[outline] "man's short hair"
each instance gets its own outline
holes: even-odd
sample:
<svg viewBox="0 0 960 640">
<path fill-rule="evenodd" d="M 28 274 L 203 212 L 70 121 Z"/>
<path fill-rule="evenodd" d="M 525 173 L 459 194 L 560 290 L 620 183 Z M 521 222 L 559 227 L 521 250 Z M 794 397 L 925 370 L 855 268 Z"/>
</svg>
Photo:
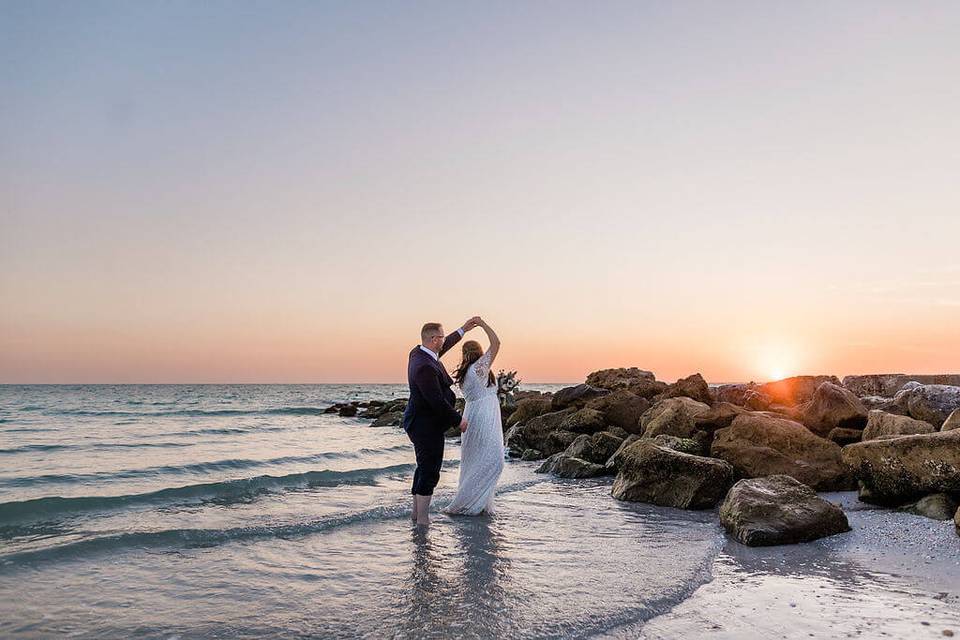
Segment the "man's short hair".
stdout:
<svg viewBox="0 0 960 640">
<path fill-rule="evenodd" d="M 423 325 L 421 331 L 421 340 L 425 341 L 438 335 L 443 335 L 441 323 L 430 322 Z"/>
</svg>

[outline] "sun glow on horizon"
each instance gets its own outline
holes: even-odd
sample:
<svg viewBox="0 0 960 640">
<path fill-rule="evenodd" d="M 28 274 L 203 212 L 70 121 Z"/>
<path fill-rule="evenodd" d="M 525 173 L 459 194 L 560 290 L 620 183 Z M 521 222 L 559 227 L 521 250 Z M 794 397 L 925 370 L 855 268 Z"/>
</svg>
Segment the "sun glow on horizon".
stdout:
<svg viewBox="0 0 960 640">
<path fill-rule="evenodd" d="M 766 381 L 774 381 L 783 379 L 800 373 L 801 365 L 798 348 L 788 340 L 775 339 L 765 342 L 757 349 L 754 361 L 754 370 Z"/>
</svg>

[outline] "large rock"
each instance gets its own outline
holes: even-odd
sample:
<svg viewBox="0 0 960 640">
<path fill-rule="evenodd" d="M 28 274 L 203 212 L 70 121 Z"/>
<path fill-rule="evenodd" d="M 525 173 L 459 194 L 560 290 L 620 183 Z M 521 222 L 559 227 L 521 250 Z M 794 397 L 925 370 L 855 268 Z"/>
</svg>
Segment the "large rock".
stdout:
<svg viewBox="0 0 960 640">
<path fill-rule="evenodd" d="M 529 448 L 537 449 L 547 455 L 551 455 L 565 449 L 570 443 L 560 447 L 550 437 L 552 433 L 559 430 L 562 422 L 577 410 L 573 408 L 560 411 L 543 414 L 532 419 L 524 425 L 522 432 L 524 440 Z"/>
<path fill-rule="evenodd" d="M 834 428 L 851 429 L 864 429 L 867 423 L 867 411 L 856 395 L 841 386 L 828 382 L 824 382 L 817 388 L 809 405 L 804 412 L 802 421 L 805 426 L 818 435 L 826 437 Z"/>
<path fill-rule="evenodd" d="M 939 493 L 926 496 L 914 504 L 908 506 L 904 510 L 914 514 L 936 520 L 945 521 L 953 519 L 957 511 L 958 506 L 956 501 L 950 496 L 944 493 Z"/>
<path fill-rule="evenodd" d="M 628 390 L 636 395 L 651 401 L 664 391 L 668 386 L 666 382 L 654 380 L 637 380 L 628 387 Z"/>
<path fill-rule="evenodd" d="M 550 433 L 547 440 L 547 445 L 544 452 L 548 455 L 566 450 L 581 434 L 564 430 L 557 430 Z"/>
<path fill-rule="evenodd" d="M 596 463 L 592 439 L 590 435 L 580 435 L 562 452 L 565 456 L 577 458 Z"/>
<path fill-rule="evenodd" d="M 538 473 L 551 473 L 559 477 L 576 479 L 596 477 L 606 474 L 606 469 L 601 465 L 595 464 L 582 459 L 576 458 L 562 453 L 558 453 L 548 458 L 536 471 Z"/>
<path fill-rule="evenodd" d="M 663 434 L 686 438 L 692 437 L 697 430 L 695 418 L 699 415 L 709 410 L 710 406 L 687 397 L 677 397 L 660 401 L 641 416 L 640 424 L 643 436 L 647 438 L 651 438 Z"/>
<path fill-rule="evenodd" d="M 740 406 L 744 405 L 745 399 L 747 394 L 755 391 L 759 387 L 754 383 L 738 383 L 736 384 L 722 384 L 715 387 L 714 392 L 716 402 L 724 402 Z"/>
<path fill-rule="evenodd" d="M 625 439 L 606 431 L 602 431 L 591 436 L 593 449 L 595 457 L 591 461 L 601 464 L 605 464 L 616 452 L 623 443 Z"/>
<path fill-rule="evenodd" d="M 534 418 L 552 411 L 552 405 L 551 398 L 536 397 L 519 400 L 516 403 L 516 407 L 507 420 L 504 426 L 511 427 L 517 424 L 523 424 Z"/>
<path fill-rule="evenodd" d="M 867 441 L 847 446 L 843 450 L 843 459 L 863 485 L 870 500 L 881 504 L 900 505 L 932 493 L 960 494 L 960 429 L 952 431 L 913 435 Z"/>
<path fill-rule="evenodd" d="M 842 447 L 862 440 L 863 431 L 855 429 L 833 428 L 826 438 L 836 443 Z"/>
<path fill-rule="evenodd" d="M 817 375 L 819 376 L 796 376 L 760 385 L 757 390 L 771 399 L 771 403 L 790 406 L 800 404 L 811 400 L 819 386 L 826 381 L 839 386 L 841 381 L 835 376 Z"/>
<path fill-rule="evenodd" d="M 703 442 L 690 438 L 681 438 L 669 435 L 662 434 L 653 438 L 653 442 L 659 446 L 663 446 L 675 451 L 692 455 L 703 456 L 708 453 L 708 447 L 704 447 Z"/>
<path fill-rule="evenodd" d="M 738 477 L 754 478 L 775 475 L 789 475 L 817 490 L 843 490 L 853 488 L 853 482 L 841 459 L 841 447 L 835 443 L 815 435 L 802 425 L 793 421 L 767 414 L 751 413 L 736 417 L 730 427 L 717 431 L 711 449 L 711 455 L 726 460 L 732 464 Z"/>
<path fill-rule="evenodd" d="M 641 439 L 641 436 L 636 434 L 632 434 L 625 438 L 615 452 L 608 459 L 605 465 L 608 470 L 615 473 L 619 470 L 623 459 L 623 454 L 629 446 Z"/>
<path fill-rule="evenodd" d="M 697 373 L 685 378 L 680 379 L 676 382 L 668 386 L 662 393 L 660 397 L 664 399 L 678 397 L 685 397 L 690 398 L 702 403 L 709 405 L 713 402 L 709 387 L 701 374 Z"/>
<path fill-rule="evenodd" d="M 390 412 L 384 413 L 375 419 L 371 426 L 375 427 L 398 426 L 403 416 L 403 411 L 394 411 Z"/>
<path fill-rule="evenodd" d="M 578 410 L 563 420 L 560 425 L 560 429 L 583 434 L 591 434 L 603 430 L 605 425 L 604 416 L 600 411 L 586 407 Z"/>
<path fill-rule="evenodd" d="M 629 433 L 640 433 L 640 416 L 651 407 L 650 401 L 624 389 L 620 389 L 587 402 L 587 408 L 594 409 L 601 412 L 606 424 L 617 426 Z"/>
<path fill-rule="evenodd" d="M 526 442 L 523 433 L 524 425 L 520 424 L 516 424 L 508 429 L 504 437 L 504 443 L 511 456 L 516 457 L 522 456 L 524 451 L 530 448 Z"/>
<path fill-rule="evenodd" d="M 862 396 L 860 399 L 862 404 L 866 407 L 868 411 L 876 409 L 877 410 L 881 410 L 889 412 L 893 406 L 893 401 L 892 397 L 868 396 Z"/>
<path fill-rule="evenodd" d="M 617 368 L 605 369 L 593 372 L 588 375 L 586 379 L 586 384 L 595 387 L 611 390 L 624 389 L 628 389 L 631 385 L 641 381 L 655 381 L 655 376 L 652 372 L 633 367 L 628 368 Z"/>
<path fill-rule="evenodd" d="M 571 387 L 567 387 L 560 390 L 555 393 L 552 398 L 552 409 L 556 411 L 571 407 L 583 407 L 586 403 L 595 398 L 609 393 L 607 389 L 602 389 L 585 384 L 581 384 Z"/>
<path fill-rule="evenodd" d="M 843 378 L 843 386 L 859 396 L 877 396 L 889 398 L 893 396 L 903 388 L 906 383 L 913 381 L 923 384 L 932 384 L 960 386 L 960 374 L 920 375 L 899 374 L 892 374 L 849 375 Z"/>
<path fill-rule="evenodd" d="M 544 392 L 532 390 L 517 390 L 513 392 L 513 398 L 515 402 L 518 402 L 525 399 L 548 399 L 552 398 L 552 392 Z"/>
<path fill-rule="evenodd" d="M 728 427 L 736 417 L 747 412 L 744 408 L 728 402 L 718 402 L 707 411 L 697 414 L 694 418 L 694 422 L 696 429 L 712 433 L 720 429 Z"/>
<path fill-rule="evenodd" d="M 960 408 L 960 386 L 936 385 L 921 385 L 907 392 L 907 406 L 911 417 L 928 422 L 939 430 L 952 412 Z"/>
<path fill-rule="evenodd" d="M 943 424 L 940 431 L 948 431 L 956 429 L 960 429 L 960 409 L 958 409 L 953 411 Z"/>
<path fill-rule="evenodd" d="M 868 415 L 867 425 L 863 432 L 862 441 L 874 440 L 883 437 L 930 433 L 934 431 L 933 426 L 926 422 L 908 417 L 884 412 L 879 410 L 871 410 Z"/>
<path fill-rule="evenodd" d="M 775 475 L 763 478 L 741 480 L 730 489 L 720 509 L 720 521 L 728 533 L 740 543 L 750 546 L 766 546 L 806 542 L 848 531 L 850 527 L 843 511 L 840 507 L 820 498 L 809 486 L 785 475 Z"/>
<path fill-rule="evenodd" d="M 619 448 L 623 440 L 612 435 L 607 432 L 601 432 L 591 435 L 579 435 L 563 453 L 567 456 L 581 459 L 603 465 Z"/>
<path fill-rule="evenodd" d="M 614 497 L 621 500 L 649 503 L 685 509 L 699 509 L 710 508 L 722 499 L 732 481 L 732 467 L 726 462 L 679 452 L 649 440 L 642 439 L 627 447 L 623 452 L 619 470 L 611 491 Z"/>
</svg>

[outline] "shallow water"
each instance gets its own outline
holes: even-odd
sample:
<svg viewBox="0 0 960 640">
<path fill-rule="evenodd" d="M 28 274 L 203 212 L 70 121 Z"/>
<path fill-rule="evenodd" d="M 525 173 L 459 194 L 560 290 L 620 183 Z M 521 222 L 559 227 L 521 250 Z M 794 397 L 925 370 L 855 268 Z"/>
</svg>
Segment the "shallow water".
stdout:
<svg viewBox="0 0 960 640">
<path fill-rule="evenodd" d="M 536 463 L 509 462 L 500 483 L 496 517 L 449 517 L 437 513 L 428 532 L 417 532 L 409 523 L 409 485 L 414 466 L 411 446 L 399 428 L 372 428 L 367 421 L 322 413 L 334 401 L 399 398 L 407 392 L 403 385 L 154 386 L 0 387 L 0 637 L 71 636 L 92 638 L 413 637 L 535 638 L 655 635 L 678 621 L 670 617 L 709 590 L 767 593 L 832 579 L 853 603 L 860 597 L 910 606 L 919 596 L 883 586 L 903 584 L 887 574 L 854 570 L 836 573 L 837 564 L 817 565 L 817 559 L 843 557 L 843 541 L 796 547 L 809 555 L 778 563 L 779 555 L 737 555 L 723 535 L 714 512 L 689 512 L 616 502 L 609 495 L 609 480 L 565 481 L 535 474 Z M 456 488 L 459 448 L 452 440 L 434 505 L 441 508 Z M 715 618 L 700 620 L 709 603 L 682 617 L 686 638 L 709 633 Z M 744 617 L 737 624 L 765 627 Z"/>
</svg>

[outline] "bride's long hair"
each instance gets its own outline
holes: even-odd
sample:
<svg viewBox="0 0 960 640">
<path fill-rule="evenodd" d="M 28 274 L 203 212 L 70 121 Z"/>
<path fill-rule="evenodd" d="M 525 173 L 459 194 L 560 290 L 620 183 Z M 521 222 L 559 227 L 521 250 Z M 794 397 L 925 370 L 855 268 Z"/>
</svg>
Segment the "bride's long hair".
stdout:
<svg viewBox="0 0 960 640">
<path fill-rule="evenodd" d="M 483 354 L 483 350 L 480 344 L 475 341 L 471 340 L 463 343 L 462 348 L 462 360 L 460 364 L 453 374 L 454 380 L 462 387 L 467 372 L 470 366 L 476 362 Z M 496 384 L 496 380 L 491 370 L 488 374 L 488 378 L 487 387 L 492 386 Z"/>
</svg>

